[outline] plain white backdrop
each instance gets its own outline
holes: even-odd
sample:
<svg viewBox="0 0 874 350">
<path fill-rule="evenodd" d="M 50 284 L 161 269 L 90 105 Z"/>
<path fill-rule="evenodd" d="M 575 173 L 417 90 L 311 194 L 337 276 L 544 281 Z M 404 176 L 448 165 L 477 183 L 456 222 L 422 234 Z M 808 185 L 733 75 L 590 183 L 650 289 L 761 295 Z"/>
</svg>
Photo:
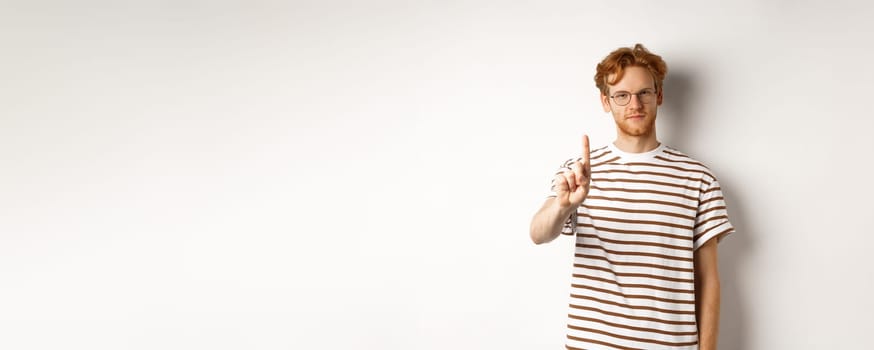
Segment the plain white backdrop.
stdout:
<svg viewBox="0 0 874 350">
<path fill-rule="evenodd" d="M 601 110 L 592 78 L 596 63 L 613 49 L 640 42 L 666 59 L 669 69 L 658 125 L 660 140 L 707 163 L 722 183 L 736 233 L 720 243 L 723 301 L 720 350 L 862 348 L 870 340 L 872 304 L 871 239 L 874 63 L 874 6 L 860 1 L 744 1 L 711 3 L 696 1 L 314 1 L 299 2 L 162 1 L 2 2 L 0 27 L 0 349 L 556 349 L 563 344 L 573 242 L 567 236 L 537 247 L 528 238 L 528 222 L 543 200 L 557 165 L 578 153 L 583 132 L 598 146 L 614 140 L 612 120 Z"/>
</svg>

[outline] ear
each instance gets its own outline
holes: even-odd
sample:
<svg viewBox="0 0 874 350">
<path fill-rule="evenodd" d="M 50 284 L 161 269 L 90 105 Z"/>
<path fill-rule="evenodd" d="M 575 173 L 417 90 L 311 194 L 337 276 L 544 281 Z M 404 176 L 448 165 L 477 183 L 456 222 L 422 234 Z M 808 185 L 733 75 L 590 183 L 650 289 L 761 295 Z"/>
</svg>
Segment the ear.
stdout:
<svg viewBox="0 0 874 350">
<path fill-rule="evenodd" d="M 602 93 L 600 94 L 600 98 L 604 112 L 610 112 L 611 110 L 609 101 L 609 97 Z"/>
<path fill-rule="evenodd" d="M 659 88 L 657 95 L 657 106 L 661 106 L 661 105 L 663 101 L 663 89 L 661 88 Z"/>
</svg>

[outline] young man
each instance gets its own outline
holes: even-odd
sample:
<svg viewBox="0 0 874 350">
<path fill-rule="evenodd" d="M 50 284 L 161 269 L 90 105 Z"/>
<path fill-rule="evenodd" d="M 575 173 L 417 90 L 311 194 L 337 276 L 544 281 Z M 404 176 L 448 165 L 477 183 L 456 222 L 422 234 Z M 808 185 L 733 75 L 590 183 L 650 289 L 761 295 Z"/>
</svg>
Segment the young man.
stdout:
<svg viewBox="0 0 874 350">
<path fill-rule="evenodd" d="M 717 252 L 717 240 L 735 231 L 728 219 L 720 186 L 712 172 L 701 163 L 672 148 L 666 146 L 657 139 L 655 125 L 657 110 L 663 99 L 662 83 L 668 68 L 662 59 L 638 44 L 631 48 L 621 48 L 611 53 L 598 65 L 595 77 L 604 111 L 611 113 L 616 124 L 616 138 L 613 143 L 590 151 L 587 136 L 583 136 L 581 157 L 565 161 L 553 180 L 550 194 L 531 222 L 530 237 L 537 244 L 550 242 L 561 234 L 575 235 L 576 244 L 568 319 L 566 349 L 690 349 L 715 350 L 717 343 L 720 297 Z"/>
</svg>

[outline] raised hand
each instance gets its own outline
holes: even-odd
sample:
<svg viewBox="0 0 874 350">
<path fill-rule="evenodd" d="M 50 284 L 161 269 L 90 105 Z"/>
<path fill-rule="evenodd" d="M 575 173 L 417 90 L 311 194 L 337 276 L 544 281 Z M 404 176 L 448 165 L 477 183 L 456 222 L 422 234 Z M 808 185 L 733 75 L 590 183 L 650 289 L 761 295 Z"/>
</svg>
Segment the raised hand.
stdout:
<svg viewBox="0 0 874 350">
<path fill-rule="evenodd" d="M 588 136 L 583 134 L 582 143 L 582 155 L 581 159 L 573 163 L 570 170 L 556 176 L 554 183 L 558 201 L 561 208 L 579 207 L 586 197 L 588 193 L 590 185 L 591 171 L 589 159 L 590 153 Z"/>
</svg>

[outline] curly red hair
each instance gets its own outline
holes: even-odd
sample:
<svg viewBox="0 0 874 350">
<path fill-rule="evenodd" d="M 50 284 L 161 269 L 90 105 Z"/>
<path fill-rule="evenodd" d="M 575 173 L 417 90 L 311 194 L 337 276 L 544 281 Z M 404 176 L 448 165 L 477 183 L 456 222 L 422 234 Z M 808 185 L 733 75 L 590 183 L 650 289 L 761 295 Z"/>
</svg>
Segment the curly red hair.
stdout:
<svg viewBox="0 0 874 350">
<path fill-rule="evenodd" d="M 622 79 L 625 68 L 635 66 L 646 68 L 651 74 L 655 83 L 655 87 L 657 91 L 661 91 L 663 81 L 667 71 L 667 65 L 661 57 L 648 51 L 642 44 L 638 43 L 631 47 L 622 47 L 612 52 L 601 61 L 597 66 L 594 78 L 596 85 L 603 95 L 608 95 L 608 84 L 612 85 Z M 607 79 L 613 75 L 611 80 Z"/>
</svg>

